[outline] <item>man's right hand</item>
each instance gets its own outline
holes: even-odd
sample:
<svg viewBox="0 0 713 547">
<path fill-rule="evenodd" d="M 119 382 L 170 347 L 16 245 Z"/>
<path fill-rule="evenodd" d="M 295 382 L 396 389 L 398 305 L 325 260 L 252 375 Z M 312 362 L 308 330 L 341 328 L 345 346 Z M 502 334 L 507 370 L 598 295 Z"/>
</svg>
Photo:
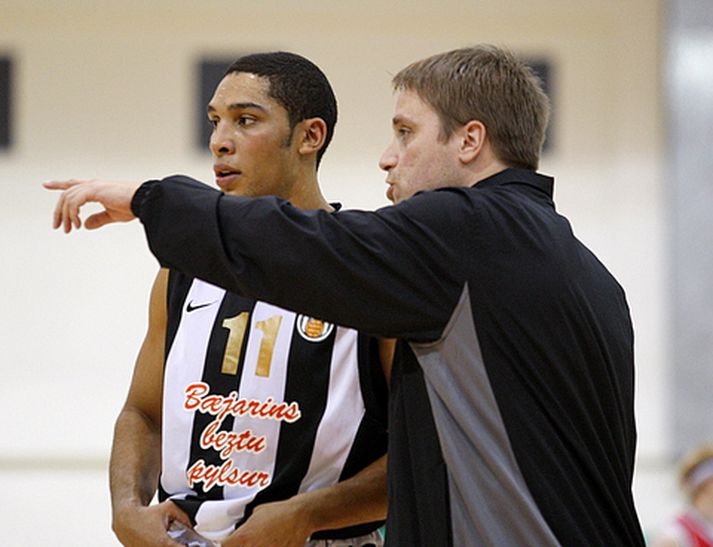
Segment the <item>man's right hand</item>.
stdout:
<svg viewBox="0 0 713 547">
<path fill-rule="evenodd" d="M 88 217 L 85 223 L 86 229 L 95 229 L 110 223 L 119 222 L 126 222 L 135 218 L 131 208 L 131 199 L 141 183 L 127 183 L 99 180 L 70 180 L 68 181 L 54 181 L 43 183 L 44 187 L 51 190 L 61 190 L 53 216 L 53 229 L 63 227 L 66 233 L 81 227 L 80 210 L 86 203 L 97 202 L 103 206 L 104 210 Z"/>
<path fill-rule="evenodd" d="M 112 527 L 117 537 L 124 546 L 129 547 L 180 547 L 181 545 L 168 536 L 167 531 L 172 521 L 178 521 L 192 529 L 192 525 L 187 515 L 171 501 L 168 500 L 156 505 L 146 506 L 127 506 L 121 509 L 114 517 Z"/>
</svg>

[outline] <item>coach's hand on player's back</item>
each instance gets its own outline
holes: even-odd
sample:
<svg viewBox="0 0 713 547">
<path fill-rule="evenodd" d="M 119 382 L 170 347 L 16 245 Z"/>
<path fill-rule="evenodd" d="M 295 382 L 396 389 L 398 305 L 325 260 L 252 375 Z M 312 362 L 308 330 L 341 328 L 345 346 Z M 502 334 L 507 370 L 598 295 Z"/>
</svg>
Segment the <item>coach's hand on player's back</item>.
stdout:
<svg viewBox="0 0 713 547">
<path fill-rule="evenodd" d="M 133 183 L 96 180 L 70 180 L 45 182 L 43 186 L 49 190 L 62 190 L 53 215 L 53 229 L 63 227 L 65 233 L 69 233 L 73 228 L 79 229 L 82 224 L 79 213 L 82 206 L 93 201 L 100 204 L 105 208 L 101 212 L 93 214 L 86 219 L 84 226 L 88 229 L 95 229 L 110 223 L 119 222 L 126 222 L 136 218 L 131 210 L 131 200 L 140 183 Z"/>
<path fill-rule="evenodd" d="M 117 537 L 124 546 L 131 547 L 179 547 L 182 545 L 170 538 L 167 531 L 173 521 L 176 520 L 188 527 L 192 527 L 189 518 L 179 507 L 169 500 L 150 506 L 128 505 L 114 513 L 112 527 Z"/>
</svg>

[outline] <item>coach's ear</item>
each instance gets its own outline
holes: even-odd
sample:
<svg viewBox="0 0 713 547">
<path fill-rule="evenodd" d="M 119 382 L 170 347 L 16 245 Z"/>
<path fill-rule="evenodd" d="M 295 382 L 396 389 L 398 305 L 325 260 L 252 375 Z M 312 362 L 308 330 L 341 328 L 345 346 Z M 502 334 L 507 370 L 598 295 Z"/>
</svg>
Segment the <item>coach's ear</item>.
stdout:
<svg viewBox="0 0 713 547">
<path fill-rule="evenodd" d="M 298 152 L 303 155 L 316 154 L 324 145 L 327 135 L 327 126 L 325 121 L 321 118 L 316 117 L 303 120 L 296 129 L 297 133 L 295 135 L 298 139 L 299 145 Z"/>
<path fill-rule="evenodd" d="M 473 162 L 480 154 L 483 149 L 487 136 L 487 130 L 484 124 L 477 120 L 471 120 L 459 129 L 460 137 L 458 154 L 461 162 L 467 164 Z"/>
</svg>

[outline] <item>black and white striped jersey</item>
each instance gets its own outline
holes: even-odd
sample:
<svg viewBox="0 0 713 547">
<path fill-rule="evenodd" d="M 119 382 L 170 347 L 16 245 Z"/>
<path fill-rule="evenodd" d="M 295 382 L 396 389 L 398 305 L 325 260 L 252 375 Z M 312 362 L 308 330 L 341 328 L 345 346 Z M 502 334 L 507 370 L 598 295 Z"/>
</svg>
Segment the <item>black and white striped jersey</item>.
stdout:
<svg viewBox="0 0 713 547">
<path fill-rule="evenodd" d="M 386 389 L 375 340 L 356 331 L 233 294 L 207 283 L 172 271 L 169 277 L 167 342 L 163 398 L 161 499 L 171 498 L 194 519 L 197 531 L 210 539 L 223 539 L 261 503 L 285 499 L 302 492 L 323 487 L 352 476 L 386 452 Z M 380 522 L 321 535 L 332 538 L 354 537 L 378 528 Z"/>
</svg>

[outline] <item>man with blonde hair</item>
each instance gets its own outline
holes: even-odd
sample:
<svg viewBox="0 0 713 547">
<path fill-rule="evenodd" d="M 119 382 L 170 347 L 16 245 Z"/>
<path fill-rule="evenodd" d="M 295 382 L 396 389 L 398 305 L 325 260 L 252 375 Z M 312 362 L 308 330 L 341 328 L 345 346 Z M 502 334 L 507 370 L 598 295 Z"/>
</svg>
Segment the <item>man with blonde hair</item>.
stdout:
<svg viewBox="0 0 713 547">
<path fill-rule="evenodd" d="M 408 66 L 394 77 L 397 100 L 392 122 L 394 137 L 380 161 L 394 206 L 371 212 L 300 212 L 280 200 L 231 198 L 220 195 L 183 176 L 131 186 L 108 182 L 56 182 L 48 187 L 65 190 L 57 205 L 54 227 L 80 227 L 79 207 L 90 200 L 102 203 L 106 210 L 87 219 L 87 228 L 139 216 L 145 227 L 150 247 L 161 263 L 245 294 L 363 330 L 401 339 L 393 372 L 389 425 L 389 508 L 386 543 L 401 547 L 645 545 L 630 492 L 635 452 L 633 330 L 623 289 L 595 256 L 573 235 L 569 222 L 555 211 L 552 178 L 536 173 L 548 117 L 548 102 L 536 77 L 520 60 L 501 48 L 485 45 L 442 53 Z"/>
</svg>

